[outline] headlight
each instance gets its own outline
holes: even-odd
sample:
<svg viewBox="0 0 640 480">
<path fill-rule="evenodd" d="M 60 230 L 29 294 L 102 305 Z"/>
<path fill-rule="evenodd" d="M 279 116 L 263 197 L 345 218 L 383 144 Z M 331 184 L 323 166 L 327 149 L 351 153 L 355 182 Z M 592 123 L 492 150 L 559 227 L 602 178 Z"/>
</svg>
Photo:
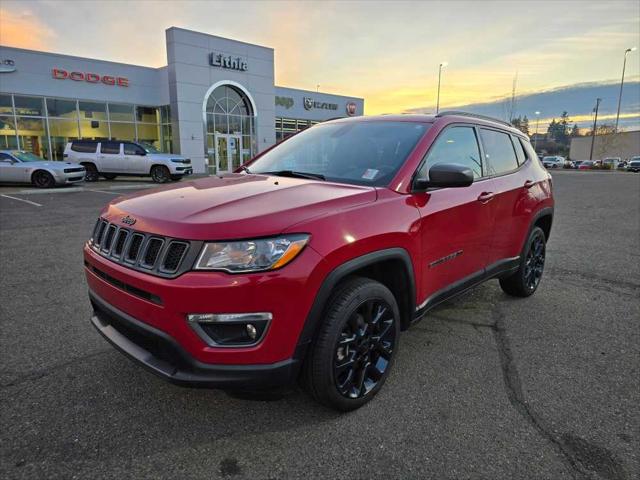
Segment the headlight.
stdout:
<svg viewBox="0 0 640 480">
<path fill-rule="evenodd" d="M 303 249 L 309 240 L 309 235 L 299 234 L 273 238 L 228 242 L 206 243 L 194 267 L 199 270 L 222 270 L 232 273 L 266 271 L 280 268 L 292 261 Z"/>
</svg>

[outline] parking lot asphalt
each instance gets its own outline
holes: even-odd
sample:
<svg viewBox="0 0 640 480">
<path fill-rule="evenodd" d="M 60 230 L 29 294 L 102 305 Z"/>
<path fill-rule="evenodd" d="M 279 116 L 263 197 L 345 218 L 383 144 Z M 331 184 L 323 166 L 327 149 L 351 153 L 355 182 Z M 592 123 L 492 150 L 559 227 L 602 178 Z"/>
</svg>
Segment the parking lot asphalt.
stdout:
<svg viewBox="0 0 640 480">
<path fill-rule="evenodd" d="M 239 478 L 256 479 L 304 478 L 403 479 L 415 478 L 550 479 L 631 479 L 640 477 L 640 249 L 640 174 L 593 174 L 561 171 L 552 173 L 557 205 L 543 280 L 535 296 L 515 300 L 503 294 L 494 280 L 438 308 L 402 336 L 396 367 L 380 394 L 361 410 L 341 415 L 319 406 L 298 389 L 277 400 L 239 399 L 219 391 L 185 389 L 168 384 L 135 365 L 107 344 L 91 326 L 81 251 L 102 206 L 118 194 L 112 190 L 30 194 L 0 191 L 0 414 L 0 478 Z"/>
</svg>

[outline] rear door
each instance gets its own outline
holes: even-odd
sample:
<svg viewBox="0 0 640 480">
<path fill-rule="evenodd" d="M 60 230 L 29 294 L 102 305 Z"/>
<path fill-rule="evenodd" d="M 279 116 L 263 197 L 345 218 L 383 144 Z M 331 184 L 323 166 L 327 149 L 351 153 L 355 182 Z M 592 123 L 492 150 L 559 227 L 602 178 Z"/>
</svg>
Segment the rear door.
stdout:
<svg viewBox="0 0 640 480">
<path fill-rule="evenodd" d="M 99 161 L 98 170 L 101 172 L 124 173 L 129 173 L 124 161 L 120 142 L 108 141 L 103 141 L 100 145 L 100 149 L 98 153 L 98 163 Z"/>
<path fill-rule="evenodd" d="M 493 180 L 489 178 L 483 165 L 477 130 L 473 125 L 461 124 L 447 127 L 436 139 L 427 154 L 418 175 L 427 177 L 429 168 L 438 163 L 455 163 L 467 166 L 474 172 L 474 183 L 469 187 L 433 189 L 421 194 L 415 194 L 415 201 L 421 215 L 420 226 L 423 262 L 421 288 L 422 307 L 429 299 L 438 298 L 439 294 L 444 294 L 461 283 L 472 282 L 481 277 L 488 258 L 494 225 Z"/>
<path fill-rule="evenodd" d="M 143 148 L 136 144 L 129 142 L 125 142 L 123 145 L 123 160 L 127 167 L 128 173 L 137 174 L 149 174 L 149 169 L 147 165 L 146 152 Z"/>
<path fill-rule="evenodd" d="M 508 133 L 497 129 L 481 127 L 480 134 L 485 155 L 485 164 L 493 181 L 493 189 L 495 196 L 495 227 L 487 266 L 495 265 L 503 260 L 512 259 L 520 254 L 522 230 L 528 228 L 531 216 L 530 209 L 536 201 L 528 197 L 535 189 L 534 177 L 528 179 L 527 172 L 529 165 L 525 165 L 527 158 L 519 138 Z"/>
</svg>

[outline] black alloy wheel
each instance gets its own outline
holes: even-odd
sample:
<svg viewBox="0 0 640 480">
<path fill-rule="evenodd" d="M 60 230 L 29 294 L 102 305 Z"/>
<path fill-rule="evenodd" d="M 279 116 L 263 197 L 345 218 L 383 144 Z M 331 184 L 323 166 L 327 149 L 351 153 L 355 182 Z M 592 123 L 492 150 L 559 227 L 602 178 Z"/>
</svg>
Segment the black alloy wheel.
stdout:
<svg viewBox="0 0 640 480">
<path fill-rule="evenodd" d="M 537 289 L 540 283 L 544 269 L 546 250 L 546 237 L 543 231 L 540 227 L 535 226 L 530 233 L 520 258 L 520 263 L 518 269 L 513 273 L 506 277 L 500 278 L 500 285 L 504 292 L 510 295 L 520 297 L 527 297 L 533 294 Z"/>
<path fill-rule="evenodd" d="M 371 392 L 382 378 L 389 367 L 394 350 L 396 332 L 394 328 L 395 319 L 391 307 L 382 299 L 368 299 L 363 302 L 351 315 L 345 324 L 336 347 L 333 367 L 336 386 L 341 395 L 351 399 L 357 399 L 365 396 Z"/>
<path fill-rule="evenodd" d="M 95 182 L 99 180 L 99 174 L 97 168 L 92 164 L 84 164 L 85 170 L 85 181 L 90 182 Z"/>
<path fill-rule="evenodd" d="M 151 173 L 152 180 L 157 183 L 165 183 L 169 181 L 171 177 L 170 173 L 167 167 L 159 165 L 157 165 L 152 168 Z"/>
<path fill-rule="evenodd" d="M 33 175 L 32 180 L 33 184 L 38 188 L 50 188 L 55 186 L 55 180 L 51 174 L 45 171 L 39 170 L 41 171 L 36 171 Z"/>
<path fill-rule="evenodd" d="M 535 291 L 541 279 L 543 273 L 545 260 L 545 242 L 544 235 L 536 235 L 533 238 L 529 247 L 525 261 L 524 275 L 525 285 L 530 290 Z"/>
<path fill-rule="evenodd" d="M 301 379 L 308 392 L 319 402 L 338 411 L 350 411 L 360 407 L 372 399 L 382 387 L 392 368 L 398 347 L 400 332 L 400 313 L 394 294 L 384 285 L 372 279 L 352 276 L 336 286 L 325 307 L 320 328 L 306 356 Z"/>
</svg>

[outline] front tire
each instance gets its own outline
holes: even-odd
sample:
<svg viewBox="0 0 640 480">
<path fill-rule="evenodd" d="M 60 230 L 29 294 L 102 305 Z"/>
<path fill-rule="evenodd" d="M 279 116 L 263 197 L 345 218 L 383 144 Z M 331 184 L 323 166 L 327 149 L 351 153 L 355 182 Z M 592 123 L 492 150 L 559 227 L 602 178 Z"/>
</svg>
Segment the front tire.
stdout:
<svg viewBox="0 0 640 480">
<path fill-rule="evenodd" d="M 169 181 L 171 177 L 169 169 L 165 166 L 159 165 L 155 165 L 151 170 L 151 176 L 154 182 L 159 183 L 165 183 Z"/>
<path fill-rule="evenodd" d="M 55 186 L 55 179 L 50 173 L 46 171 L 41 170 L 34 172 L 32 178 L 32 182 L 35 187 L 40 188 L 51 188 Z"/>
<path fill-rule="evenodd" d="M 519 297 L 527 297 L 533 294 L 537 289 L 543 274 L 546 252 L 546 237 L 542 229 L 536 226 L 532 230 L 525 244 L 525 247 L 520 259 L 520 264 L 518 270 L 509 276 L 499 280 L 502 290 L 509 295 Z"/>
<path fill-rule="evenodd" d="M 178 181 L 182 180 L 183 176 L 184 175 L 171 175 L 171 180 L 174 181 Z"/>
<path fill-rule="evenodd" d="M 390 290 L 379 282 L 370 279 L 355 277 L 341 284 L 332 295 L 327 305 L 321 330 L 311 347 L 305 363 L 304 379 L 306 388 L 317 401 L 328 407 L 341 411 L 350 411 L 360 407 L 372 399 L 382 387 L 392 367 L 397 349 L 400 330 L 400 316 L 396 300 Z"/>
<path fill-rule="evenodd" d="M 85 181 L 90 182 L 95 182 L 99 180 L 99 174 L 97 169 L 95 165 L 91 164 L 82 164 L 85 168 Z"/>
</svg>

